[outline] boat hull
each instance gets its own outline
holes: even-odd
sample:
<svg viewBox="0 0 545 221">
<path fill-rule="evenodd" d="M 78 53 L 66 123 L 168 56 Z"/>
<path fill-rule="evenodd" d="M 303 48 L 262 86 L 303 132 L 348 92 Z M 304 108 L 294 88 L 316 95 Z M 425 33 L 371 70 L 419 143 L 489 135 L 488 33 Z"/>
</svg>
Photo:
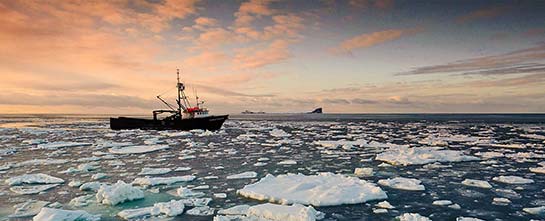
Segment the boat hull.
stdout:
<svg viewBox="0 0 545 221">
<path fill-rule="evenodd" d="M 114 118 L 110 118 L 110 128 L 114 130 L 134 129 L 151 130 L 190 130 L 197 129 L 210 130 L 212 131 L 220 129 L 225 120 L 228 118 L 228 115 L 220 115 L 216 116 L 210 116 L 198 118 L 192 118 L 177 120 L 167 120 L 165 119 L 159 120 L 136 118 L 122 117 Z"/>
</svg>

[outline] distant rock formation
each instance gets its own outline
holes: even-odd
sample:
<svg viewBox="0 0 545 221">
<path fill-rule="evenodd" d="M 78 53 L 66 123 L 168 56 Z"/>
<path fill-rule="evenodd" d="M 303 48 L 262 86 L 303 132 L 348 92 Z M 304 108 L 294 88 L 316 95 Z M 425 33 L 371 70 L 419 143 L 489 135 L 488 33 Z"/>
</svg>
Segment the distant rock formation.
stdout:
<svg viewBox="0 0 545 221">
<path fill-rule="evenodd" d="M 320 114 L 324 112 L 323 111 L 321 107 L 320 107 L 318 108 L 317 108 L 311 112 L 308 112 L 312 114 L 316 113 Z"/>
</svg>

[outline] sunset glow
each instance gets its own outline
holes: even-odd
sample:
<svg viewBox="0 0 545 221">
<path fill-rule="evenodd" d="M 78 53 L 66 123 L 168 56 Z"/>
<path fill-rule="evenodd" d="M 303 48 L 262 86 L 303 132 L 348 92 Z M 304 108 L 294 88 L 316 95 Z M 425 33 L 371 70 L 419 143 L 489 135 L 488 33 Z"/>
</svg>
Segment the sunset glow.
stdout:
<svg viewBox="0 0 545 221">
<path fill-rule="evenodd" d="M 168 0 L 114 0 L 110 1 L 64 0 L 41 1 L 35 0 L 14 1 L 0 0 L 0 113 L 24 113 L 147 114 L 150 110 L 163 106 L 154 96 L 164 93 L 169 100 L 169 89 L 174 89 L 178 67 L 191 96 L 198 95 L 213 112 L 236 113 L 245 110 L 273 112 L 304 112 L 322 106 L 326 112 L 346 113 L 453 112 L 545 112 L 545 1 L 414 1 L 372 0 L 328 1 L 278 1 L 274 0 L 228 1 Z"/>
</svg>

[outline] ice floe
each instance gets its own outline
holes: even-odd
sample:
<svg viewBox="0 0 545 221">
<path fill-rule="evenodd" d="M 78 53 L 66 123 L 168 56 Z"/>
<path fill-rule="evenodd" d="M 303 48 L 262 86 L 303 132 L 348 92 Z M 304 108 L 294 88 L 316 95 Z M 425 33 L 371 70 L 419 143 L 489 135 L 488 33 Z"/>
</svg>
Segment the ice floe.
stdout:
<svg viewBox="0 0 545 221">
<path fill-rule="evenodd" d="M 205 193 L 196 191 L 192 191 L 191 189 L 181 186 L 176 191 L 176 195 L 179 197 L 184 198 L 197 197 L 201 197 L 205 195 Z"/>
<path fill-rule="evenodd" d="M 40 173 L 36 173 L 38 174 L 27 174 L 14 177 L 5 180 L 5 183 L 11 186 L 25 184 L 53 184 L 64 183 L 64 180 L 60 178 L 54 177 L 46 174 Z"/>
<path fill-rule="evenodd" d="M 427 217 L 421 215 L 417 213 L 405 213 L 401 215 L 395 218 L 400 221 L 433 221 Z"/>
<path fill-rule="evenodd" d="M 144 194 L 143 191 L 133 186 L 122 181 L 118 181 L 116 184 L 110 185 L 101 186 L 96 194 L 97 202 L 104 204 L 111 205 L 116 205 L 123 202 L 135 200 L 144 198 Z"/>
<path fill-rule="evenodd" d="M 470 179 L 466 179 L 461 182 L 463 185 L 475 187 L 488 189 L 492 188 L 491 184 L 490 184 L 486 181 L 482 180 Z"/>
<path fill-rule="evenodd" d="M 462 151 L 450 150 L 444 150 L 439 148 L 425 147 L 415 147 L 411 148 L 404 148 L 390 149 L 384 152 L 377 155 L 375 160 L 383 161 L 395 165 L 415 165 L 432 163 L 437 162 L 453 162 L 470 161 L 479 160 L 479 158 L 477 157 L 465 155 Z"/>
<path fill-rule="evenodd" d="M 100 221 L 100 215 L 93 215 L 85 211 L 81 210 L 66 210 L 43 207 L 37 215 L 33 217 L 33 221 Z"/>
<path fill-rule="evenodd" d="M 36 194 L 46 191 L 55 187 L 59 186 L 61 184 L 48 184 L 44 185 L 38 185 L 20 186 L 16 186 L 10 187 L 10 191 L 23 195 Z"/>
<path fill-rule="evenodd" d="M 533 207 L 523 208 L 523 211 L 530 214 L 537 215 L 545 215 L 545 206 L 541 206 L 537 207 Z"/>
<path fill-rule="evenodd" d="M 85 146 L 89 146 L 93 145 L 91 143 L 75 142 L 70 142 L 58 141 L 60 142 L 44 143 L 38 144 L 37 147 L 39 149 L 47 149 L 52 150 L 61 148 L 74 147 Z"/>
<path fill-rule="evenodd" d="M 509 184 L 526 184 L 533 183 L 535 182 L 531 179 L 529 179 L 517 176 L 497 176 L 499 177 L 494 177 L 493 180 L 497 182 Z"/>
<path fill-rule="evenodd" d="M 172 169 L 168 168 L 150 168 L 144 167 L 138 175 L 160 175 L 168 173 L 172 171 Z"/>
<path fill-rule="evenodd" d="M 133 219 L 141 220 L 152 217 L 163 215 L 169 217 L 178 216 L 184 212 L 185 206 L 182 201 L 171 200 L 170 202 L 166 202 L 156 203 L 153 206 L 135 209 L 127 209 L 120 212 L 117 215 L 122 218 L 128 220 L 135 220 Z"/>
<path fill-rule="evenodd" d="M 396 189 L 414 191 L 421 191 L 425 190 L 425 186 L 421 185 L 421 181 L 417 179 L 400 177 L 398 177 L 394 178 L 382 179 L 378 181 L 378 184 L 392 188 Z"/>
<path fill-rule="evenodd" d="M 248 179 L 257 177 L 257 173 L 253 171 L 247 171 L 249 172 L 245 172 L 238 174 L 230 175 L 225 178 L 227 179 Z"/>
<path fill-rule="evenodd" d="M 321 206 L 328 206 L 346 204 L 354 204 L 361 203 L 373 200 L 386 199 L 387 197 L 386 193 L 376 185 L 354 177 L 350 177 L 338 174 L 326 173 L 322 173 L 318 175 L 290 174 L 274 176 L 269 174 L 257 182 L 252 184 L 247 185 L 236 192 L 243 196 L 259 200 L 267 200 L 273 202 L 278 202 L 284 204 L 292 204 L 296 203 L 308 205 Z"/>
<path fill-rule="evenodd" d="M 252 221 L 301 221 L 313 221 L 323 219 L 324 214 L 316 210 L 311 206 L 304 206 L 299 204 L 289 205 L 279 205 L 267 203 L 253 206 L 243 205 L 236 206 L 228 209 L 218 211 L 218 216 L 214 217 L 214 221 L 221 221 L 228 220 L 233 221 L 237 220 Z"/>
<path fill-rule="evenodd" d="M 373 168 L 355 168 L 354 173 L 356 176 L 361 177 L 366 177 L 373 176 Z"/>
<path fill-rule="evenodd" d="M 137 145 L 139 146 L 134 146 L 114 147 L 109 149 L 110 154 L 111 153 L 118 154 L 132 154 L 145 153 L 157 151 L 166 149 L 171 148 L 167 145 Z"/>
<path fill-rule="evenodd" d="M 214 215 L 215 209 L 211 208 L 208 206 L 201 206 L 199 207 L 195 207 L 186 211 L 186 214 L 190 215 L 199 216 L 209 216 Z"/>
<path fill-rule="evenodd" d="M 133 182 L 133 184 L 144 186 L 145 186 L 168 185 L 179 182 L 188 182 L 194 180 L 196 177 L 192 175 L 187 175 L 183 176 L 165 177 L 150 177 L 136 178 Z"/>
<path fill-rule="evenodd" d="M 22 203 L 14 205 L 14 211 L 12 214 L 8 215 L 8 218 L 23 218 L 30 217 L 34 216 L 39 213 L 42 208 L 50 204 L 50 203 L 46 201 L 32 200 L 26 200 L 28 201 Z"/>
</svg>

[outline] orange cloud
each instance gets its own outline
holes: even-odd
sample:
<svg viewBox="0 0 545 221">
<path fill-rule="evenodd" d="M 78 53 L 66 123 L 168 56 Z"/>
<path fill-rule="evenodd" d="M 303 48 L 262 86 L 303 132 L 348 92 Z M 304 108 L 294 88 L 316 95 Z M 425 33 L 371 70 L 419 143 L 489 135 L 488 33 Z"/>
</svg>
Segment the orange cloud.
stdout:
<svg viewBox="0 0 545 221">
<path fill-rule="evenodd" d="M 245 49 L 239 50 L 235 57 L 234 61 L 238 69 L 245 69 L 262 67 L 266 65 L 278 63 L 287 60 L 291 55 L 288 49 L 289 42 L 284 40 L 276 40 L 269 44 L 266 48 L 260 49 Z"/>
<path fill-rule="evenodd" d="M 338 47 L 332 49 L 331 51 L 335 53 L 351 53 L 354 49 L 371 47 L 372 46 L 386 42 L 395 40 L 400 38 L 404 36 L 411 35 L 422 31 L 421 27 L 416 29 L 392 29 L 383 31 L 375 32 L 368 34 L 362 34 L 346 40 L 341 43 Z"/>
</svg>

